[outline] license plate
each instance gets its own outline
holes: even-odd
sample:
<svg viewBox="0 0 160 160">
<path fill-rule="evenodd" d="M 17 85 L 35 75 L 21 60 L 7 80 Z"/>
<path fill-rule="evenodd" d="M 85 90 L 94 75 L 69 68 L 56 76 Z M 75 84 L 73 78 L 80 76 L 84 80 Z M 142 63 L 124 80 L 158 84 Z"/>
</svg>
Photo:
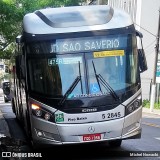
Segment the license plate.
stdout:
<svg viewBox="0 0 160 160">
<path fill-rule="evenodd" d="M 101 140 L 101 134 L 90 134 L 88 135 L 83 135 L 83 141 L 90 141 L 97 140 Z"/>
</svg>

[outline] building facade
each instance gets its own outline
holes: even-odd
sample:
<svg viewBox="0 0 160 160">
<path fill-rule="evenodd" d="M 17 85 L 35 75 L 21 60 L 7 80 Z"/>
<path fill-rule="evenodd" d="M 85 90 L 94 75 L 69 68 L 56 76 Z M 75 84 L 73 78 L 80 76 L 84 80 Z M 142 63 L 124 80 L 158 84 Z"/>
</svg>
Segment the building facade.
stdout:
<svg viewBox="0 0 160 160">
<path fill-rule="evenodd" d="M 142 86 L 142 98 L 150 100 L 151 86 L 150 88 L 152 80 L 155 73 L 154 72 L 155 57 L 156 51 L 155 53 L 156 38 L 158 30 L 159 8 L 160 10 L 160 0 L 108 0 L 108 5 L 109 5 L 115 8 L 120 8 L 124 10 L 130 14 L 137 30 L 139 30 L 143 35 L 143 45 L 145 52 L 147 60 L 148 68 L 148 70 L 141 74 Z M 159 88 L 159 83 L 157 86 L 157 91 Z"/>
</svg>

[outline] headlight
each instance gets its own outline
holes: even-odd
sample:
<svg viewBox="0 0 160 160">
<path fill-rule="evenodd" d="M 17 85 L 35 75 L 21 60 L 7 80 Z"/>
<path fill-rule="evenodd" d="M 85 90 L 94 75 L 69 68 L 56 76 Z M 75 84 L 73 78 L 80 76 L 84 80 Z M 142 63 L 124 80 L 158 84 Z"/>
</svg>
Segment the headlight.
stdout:
<svg viewBox="0 0 160 160">
<path fill-rule="evenodd" d="M 40 106 L 36 104 L 31 104 L 32 112 L 33 115 L 39 118 L 43 119 L 47 121 L 55 122 L 54 114 L 51 113 Z"/>
<path fill-rule="evenodd" d="M 130 105 L 127 107 L 128 113 L 132 113 L 134 110 L 134 105 L 132 105 L 134 104 Z"/>
<path fill-rule="evenodd" d="M 126 115 L 130 114 L 131 113 L 137 109 L 142 105 L 142 100 L 140 95 L 139 97 L 132 102 L 132 103 L 127 106 L 126 107 Z"/>
</svg>

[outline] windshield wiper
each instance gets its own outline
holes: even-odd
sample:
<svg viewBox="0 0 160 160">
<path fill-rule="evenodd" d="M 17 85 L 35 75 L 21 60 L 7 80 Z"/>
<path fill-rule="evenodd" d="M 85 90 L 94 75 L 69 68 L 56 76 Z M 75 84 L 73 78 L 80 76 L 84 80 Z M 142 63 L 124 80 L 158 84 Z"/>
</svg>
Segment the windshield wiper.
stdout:
<svg viewBox="0 0 160 160">
<path fill-rule="evenodd" d="M 80 61 L 79 62 L 79 73 L 81 86 L 81 91 L 83 95 L 83 88 L 81 75 L 81 74 Z"/>
<path fill-rule="evenodd" d="M 76 77 L 76 78 L 66 92 L 61 100 L 58 105 L 62 105 L 66 100 L 70 93 L 71 95 L 72 92 L 79 82 L 80 80 L 81 82 L 81 91 L 83 95 L 83 91 L 82 82 L 81 75 L 80 62 L 79 63 L 79 76 Z"/>
<path fill-rule="evenodd" d="M 102 92 L 100 84 L 101 81 L 101 83 L 104 87 L 112 96 L 115 100 L 120 100 L 120 98 L 119 97 L 113 89 L 102 76 L 101 74 L 97 74 L 96 71 L 95 65 L 93 61 L 92 62 L 92 63 L 95 75 L 97 82 L 99 86 L 101 92 Z"/>
<path fill-rule="evenodd" d="M 64 95 L 62 99 L 59 103 L 58 105 L 62 105 L 65 101 L 69 95 L 74 89 L 77 85 L 81 79 L 81 76 L 77 76 L 77 77 L 73 82 L 69 88 Z"/>
<path fill-rule="evenodd" d="M 92 63 L 95 75 L 99 88 L 102 93 L 101 85 L 100 87 L 99 75 L 97 75 L 95 67 L 93 60 Z"/>
</svg>

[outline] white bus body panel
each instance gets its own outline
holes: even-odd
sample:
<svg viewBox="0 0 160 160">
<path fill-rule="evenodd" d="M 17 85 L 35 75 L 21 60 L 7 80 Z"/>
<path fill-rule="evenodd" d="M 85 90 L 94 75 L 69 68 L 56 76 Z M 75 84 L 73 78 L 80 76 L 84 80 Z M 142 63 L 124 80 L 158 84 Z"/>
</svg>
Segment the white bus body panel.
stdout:
<svg viewBox="0 0 160 160">
<path fill-rule="evenodd" d="M 80 143 L 84 143 L 83 138 L 84 135 L 95 134 L 100 134 L 102 138 L 96 141 L 101 141 L 113 139 L 121 138 L 123 127 L 124 122 L 124 118 L 112 120 L 113 121 L 107 121 L 91 123 L 77 124 L 54 124 L 50 122 L 46 122 L 40 119 L 38 119 L 34 117 L 32 120 L 34 128 L 32 128 L 32 134 L 34 141 L 41 143 L 52 144 L 59 144 L 57 143 L 63 144 Z M 51 137 L 42 137 L 38 135 L 38 131 L 40 131 L 47 135 L 51 134 L 50 135 Z M 90 131 L 90 127 L 92 127 L 93 131 Z M 87 142 L 92 142 L 90 141 L 84 141 Z"/>
<path fill-rule="evenodd" d="M 98 122 L 94 123 L 76 124 L 64 125 L 66 124 L 60 124 L 57 126 L 60 134 L 61 136 L 62 143 L 77 142 L 83 142 L 83 137 L 84 135 L 95 134 L 99 134 L 101 135 L 101 139 L 97 141 L 101 141 L 109 139 L 117 138 L 121 138 L 122 130 L 123 128 L 124 118 L 120 118 L 122 119 L 118 119 L 110 121 Z M 90 127 L 92 127 L 94 131 L 94 132 L 91 133 L 89 130 L 90 130 Z"/>
<path fill-rule="evenodd" d="M 113 120 L 115 119 L 124 117 L 125 111 L 125 109 L 123 105 L 120 105 L 115 108 L 110 110 L 108 110 L 99 112 L 85 113 L 71 114 L 65 113 L 61 111 L 57 111 L 56 110 L 55 115 L 63 115 L 63 121 L 55 121 L 58 123 L 69 124 L 88 123 L 100 122 L 104 121 Z"/>
<path fill-rule="evenodd" d="M 131 137 L 139 133 L 136 132 L 140 132 L 141 128 L 141 124 L 142 112 L 142 105 L 141 107 L 132 113 L 125 117 L 124 122 L 122 137 L 124 139 Z"/>
<path fill-rule="evenodd" d="M 34 13 L 30 13 L 26 15 L 25 16 L 23 20 L 24 31 L 27 33 L 33 34 L 33 36 L 37 34 L 48 34 L 67 33 L 80 32 L 102 30 L 112 29 L 119 28 L 127 27 L 133 24 L 133 22 L 129 14 L 124 11 L 120 9 L 115 9 L 112 17 L 109 16 L 111 16 L 109 11 L 111 7 L 107 5 L 95 5 L 97 6 L 91 5 L 93 6 L 83 6 L 55 8 L 47 9 L 47 11 L 43 10 L 38 10 L 46 16 L 48 15 L 48 17 L 51 11 L 52 13 L 52 17 L 55 17 L 56 20 L 58 20 L 57 17 L 61 12 L 64 13 L 69 14 L 67 15 L 72 14 L 76 11 L 77 12 L 82 16 L 84 21 L 86 21 L 85 25 L 74 26 L 66 27 L 52 27 L 47 24 L 39 17 Z M 94 18 L 97 23 L 91 25 L 87 25 L 88 22 L 88 18 L 93 15 L 95 16 Z M 105 14 L 101 15 L 101 12 L 106 12 L 106 16 Z M 112 18 L 108 21 L 107 22 L 107 17 Z M 87 12 L 88 10 L 88 14 L 86 15 L 83 13 Z M 97 17 L 96 17 L 94 12 L 97 12 Z M 105 21 L 104 22 L 104 23 L 101 22 Z"/>
<path fill-rule="evenodd" d="M 32 133 L 33 139 L 36 143 L 49 144 L 66 144 L 79 143 L 83 143 L 97 141 L 104 141 L 118 139 L 124 139 L 129 138 L 132 136 L 136 135 L 141 132 L 141 121 L 142 107 L 141 107 L 135 111 L 127 116 L 119 119 L 97 122 L 87 123 L 79 123 L 67 124 L 69 123 L 63 124 L 58 124 L 50 122 L 45 122 L 47 121 L 34 117 L 36 116 L 32 116 Z M 101 138 L 102 139 L 94 140 L 84 141 L 83 136 L 87 135 L 91 135 L 92 134 L 100 134 Z M 46 135 L 42 137 L 38 135 L 39 131 Z M 99 113 L 103 114 L 101 112 L 97 112 Z"/>
</svg>

